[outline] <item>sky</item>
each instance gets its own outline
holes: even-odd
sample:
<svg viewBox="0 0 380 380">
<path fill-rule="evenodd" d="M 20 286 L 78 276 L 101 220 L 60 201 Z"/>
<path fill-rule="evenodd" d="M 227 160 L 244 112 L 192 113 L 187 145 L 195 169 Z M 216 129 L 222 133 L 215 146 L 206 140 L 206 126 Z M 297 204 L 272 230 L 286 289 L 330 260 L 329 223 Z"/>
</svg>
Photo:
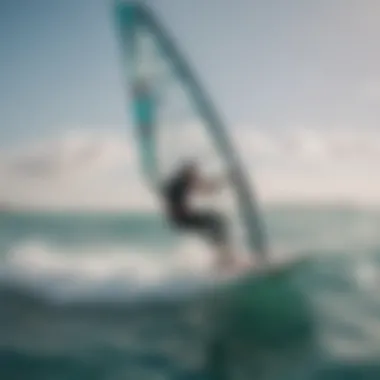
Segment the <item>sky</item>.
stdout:
<svg viewBox="0 0 380 380">
<path fill-rule="evenodd" d="M 304 194 L 317 198 L 323 193 L 328 197 L 379 201 L 380 185 L 376 177 L 375 161 L 380 157 L 379 137 L 380 97 L 380 26 L 380 3 L 370 0 L 222 0 L 154 0 L 146 1 L 173 35 L 215 102 L 227 124 L 239 141 L 251 141 L 243 154 L 247 162 L 255 162 L 256 180 L 263 196 L 271 193 L 296 198 Z M 0 0 L 0 154 L 7 148 L 31 144 L 32 148 L 16 155 L 0 155 L 0 174 L 32 165 L 54 166 L 56 143 L 64 150 L 65 157 L 78 150 L 89 151 L 99 149 L 107 156 L 91 170 L 87 167 L 79 174 L 72 174 L 82 184 L 69 198 L 80 204 L 88 196 L 89 172 L 96 174 L 100 166 L 104 172 L 120 172 L 132 141 L 120 142 L 131 123 L 123 82 L 123 74 L 112 15 L 112 2 L 105 0 Z M 64 184 L 21 178 L 11 179 L 4 174 L 0 181 L 7 184 L 7 190 L 0 190 L 0 200 L 16 193 L 15 201 L 36 203 L 36 197 L 42 201 L 53 189 L 74 187 L 70 175 Z M 96 199 L 124 199 L 125 189 L 116 184 L 117 190 L 103 189 Z M 271 150 L 278 157 L 265 160 Z M 326 188 L 318 189 L 321 182 L 330 184 Z M 51 139 L 35 147 L 35 141 Z M 37 165 L 30 160 L 37 155 Z M 65 196 L 61 193 L 52 203 Z M 346 156 L 338 156 L 343 148 Z M 311 167 L 305 164 L 312 157 Z M 252 155 L 252 145 L 258 146 Z M 264 152 L 259 158 L 257 151 Z"/>
</svg>

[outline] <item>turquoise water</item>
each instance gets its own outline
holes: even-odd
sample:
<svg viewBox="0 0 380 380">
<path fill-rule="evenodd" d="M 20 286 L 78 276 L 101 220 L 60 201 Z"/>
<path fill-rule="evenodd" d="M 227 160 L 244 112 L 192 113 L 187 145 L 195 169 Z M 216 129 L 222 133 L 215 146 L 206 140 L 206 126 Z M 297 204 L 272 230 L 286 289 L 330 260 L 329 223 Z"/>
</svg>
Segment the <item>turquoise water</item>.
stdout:
<svg viewBox="0 0 380 380">
<path fill-rule="evenodd" d="M 307 261 L 291 270 L 255 279 L 248 278 L 227 287 L 213 285 L 209 270 L 211 257 L 206 247 L 192 237 L 178 236 L 168 229 L 161 217 L 152 215 L 58 214 L 22 214 L 2 213 L 0 217 L 0 379 L 271 379 L 380 379 L 380 297 L 378 293 L 380 254 L 380 211 L 337 207 L 269 207 L 266 217 L 274 250 L 278 255 L 309 257 Z"/>
</svg>

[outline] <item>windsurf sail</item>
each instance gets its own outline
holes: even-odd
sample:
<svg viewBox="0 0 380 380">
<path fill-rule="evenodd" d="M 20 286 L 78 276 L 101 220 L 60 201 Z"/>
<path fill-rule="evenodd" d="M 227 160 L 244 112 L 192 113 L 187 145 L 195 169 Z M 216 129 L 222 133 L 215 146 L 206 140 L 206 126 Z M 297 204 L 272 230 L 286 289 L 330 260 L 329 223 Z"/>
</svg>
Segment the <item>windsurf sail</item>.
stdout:
<svg viewBox="0 0 380 380">
<path fill-rule="evenodd" d="M 202 167 L 209 167 L 229 175 L 230 193 L 232 200 L 232 208 L 237 211 L 237 220 L 242 228 L 243 238 L 249 251 L 265 260 L 268 250 L 267 239 L 254 195 L 226 129 L 211 100 L 204 91 L 194 73 L 174 42 L 149 8 L 140 3 L 118 1 L 116 5 L 116 19 L 127 84 L 130 91 L 142 169 L 149 182 L 156 191 L 160 191 L 160 185 L 184 160 L 196 158 L 201 161 Z"/>
</svg>

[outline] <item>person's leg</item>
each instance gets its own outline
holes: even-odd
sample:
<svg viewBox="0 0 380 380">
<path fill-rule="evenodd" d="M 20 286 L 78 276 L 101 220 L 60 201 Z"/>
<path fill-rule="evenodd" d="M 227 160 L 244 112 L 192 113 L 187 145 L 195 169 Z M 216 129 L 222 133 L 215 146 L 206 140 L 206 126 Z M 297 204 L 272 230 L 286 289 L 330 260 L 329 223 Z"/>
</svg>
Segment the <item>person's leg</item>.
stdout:
<svg viewBox="0 0 380 380">
<path fill-rule="evenodd" d="M 218 213 L 205 211 L 206 212 L 199 212 L 188 215 L 186 217 L 182 222 L 183 228 L 196 231 L 207 237 L 217 249 L 217 256 L 218 266 L 222 269 L 226 269 L 234 264 L 235 260 L 230 244 L 226 223 L 222 216 Z"/>
</svg>

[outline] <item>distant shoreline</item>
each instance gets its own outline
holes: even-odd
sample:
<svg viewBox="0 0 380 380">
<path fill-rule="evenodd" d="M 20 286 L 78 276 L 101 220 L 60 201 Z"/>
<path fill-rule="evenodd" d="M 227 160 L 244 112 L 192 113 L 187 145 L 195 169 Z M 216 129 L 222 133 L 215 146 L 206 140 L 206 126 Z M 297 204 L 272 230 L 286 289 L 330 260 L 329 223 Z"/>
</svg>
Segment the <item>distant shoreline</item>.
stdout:
<svg viewBox="0 0 380 380">
<path fill-rule="evenodd" d="M 70 216 L 74 215 L 93 216 L 109 216 L 116 217 L 131 216 L 135 215 L 140 217 L 147 216 L 160 216 L 163 214 L 157 209 L 118 209 L 114 208 L 110 209 L 80 208 L 44 208 L 22 207 L 18 207 L 7 205 L 6 207 L 0 206 L 0 216 L 5 215 L 39 215 L 44 216 L 53 215 Z M 321 211 L 325 210 L 348 211 L 354 212 L 357 211 L 365 211 L 380 212 L 380 205 L 360 204 L 356 203 L 342 202 L 273 202 L 267 203 L 263 202 L 260 208 L 264 213 L 276 211 L 296 210 Z"/>
</svg>

